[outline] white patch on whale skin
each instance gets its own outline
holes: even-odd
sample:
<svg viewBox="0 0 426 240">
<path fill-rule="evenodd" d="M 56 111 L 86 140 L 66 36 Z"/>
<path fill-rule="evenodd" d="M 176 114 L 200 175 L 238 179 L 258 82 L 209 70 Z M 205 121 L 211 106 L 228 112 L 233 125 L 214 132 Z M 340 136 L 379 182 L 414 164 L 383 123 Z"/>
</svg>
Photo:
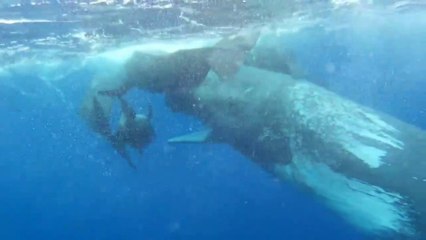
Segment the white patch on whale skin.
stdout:
<svg viewBox="0 0 426 240">
<path fill-rule="evenodd" d="M 368 163 L 371 167 L 376 168 L 378 167 L 383 163 L 379 160 L 383 157 L 386 156 L 386 151 L 373 147 L 365 145 L 355 140 L 353 140 L 353 141 L 342 144 L 345 148 L 347 150 L 357 157 L 358 159 L 362 159 L 364 160 L 368 159 Z"/>
<path fill-rule="evenodd" d="M 274 170 L 277 176 L 285 180 L 293 180 L 307 187 L 312 190 L 323 199 L 329 206 L 343 215 L 347 220 L 365 231 L 375 234 L 379 234 L 385 232 L 396 233 L 410 236 L 415 234 L 406 210 L 403 204 L 403 198 L 398 194 L 387 192 L 379 187 L 368 184 L 355 179 L 351 179 L 330 169 L 326 164 L 316 161 L 312 161 L 307 157 L 299 155 L 295 155 L 292 163 L 286 165 L 282 164 L 276 164 Z"/>
<path fill-rule="evenodd" d="M 313 132 L 328 144 L 338 145 L 344 150 L 362 161 L 372 168 L 380 167 L 383 163 L 383 159 L 387 154 L 388 150 L 392 149 L 401 150 L 404 148 L 404 143 L 397 139 L 398 130 L 367 109 L 360 106 L 350 101 L 346 100 L 331 92 L 301 81 L 292 88 L 291 99 L 293 103 L 292 114 L 297 129 L 308 129 Z"/>
<path fill-rule="evenodd" d="M 288 137 L 307 149 L 313 149 L 319 146 L 325 146 L 324 154 L 336 154 L 343 157 L 329 160 L 342 161 L 344 159 L 361 161 L 371 168 L 377 168 L 383 165 L 388 152 L 404 150 L 404 143 L 398 139 L 399 130 L 385 121 L 373 111 L 343 98 L 332 92 L 302 80 L 296 80 L 289 75 L 272 72 L 252 67 L 243 66 L 233 77 L 233 81 L 219 81 L 220 77 L 210 70 L 206 83 L 197 90 L 197 95 L 201 101 L 208 102 L 220 100 L 224 102 L 232 101 L 241 105 L 249 104 L 252 108 L 245 108 L 245 115 L 253 114 L 254 118 L 266 108 L 280 123 L 279 133 Z M 211 111 L 223 113 L 219 121 L 229 126 L 238 126 L 240 121 L 231 110 L 226 110 L 227 105 L 220 105 L 220 109 Z M 260 81 L 267 81 L 269 84 L 261 84 Z M 332 162 L 332 164 L 339 164 L 339 162 Z"/>
</svg>

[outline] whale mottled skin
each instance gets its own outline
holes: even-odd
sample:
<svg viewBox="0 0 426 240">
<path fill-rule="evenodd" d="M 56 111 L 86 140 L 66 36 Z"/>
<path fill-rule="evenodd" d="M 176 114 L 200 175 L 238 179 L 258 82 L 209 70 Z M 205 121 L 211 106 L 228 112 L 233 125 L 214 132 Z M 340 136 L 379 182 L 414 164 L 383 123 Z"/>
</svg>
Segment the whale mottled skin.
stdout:
<svg viewBox="0 0 426 240">
<path fill-rule="evenodd" d="M 170 143 L 207 142 L 227 143 L 267 171 L 283 180 L 291 181 L 309 190 L 323 200 L 329 206 L 353 224 L 364 231 L 381 239 L 426 239 L 426 133 L 422 130 L 382 113 L 355 103 L 321 87 L 302 79 L 297 79 L 283 72 L 259 68 L 255 64 L 245 65 L 244 61 L 240 61 L 225 72 L 215 67 L 212 56 L 226 56 L 222 51 L 220 55 L 212 54 L 211 48 L 195 50 L 206 54 L 194 54 L 195 52 L 177 52 L 163 59 L 181 59 L 169 65 L 159 64 L 158 60 L 144 70 L 128 68 L 128 75 L 132 80 L 116 80 L 128 89 L 134 87 L 165 94 L 168 105 L 174 110 L 194 116 L 204 122 L 208 129 L 201 132 L 171 139 Z M 192 80 L 169 73 L 183 73 L 189 76 L 195 76 Z M 138 58 L 131 58 L 130 62 L 137 62 Z M 222 58 L 225 63 L 229 59 L 236 61 L 232 58 Z M 259 46 L 253 45 L 254 50 Z"/>
<path fill-rule="evenodd" d="M 331 207 L 339 212 L 351 222 L 366 231 L 377 235 L 384 234 L 388 240 L 390 236 L 424 239 L 426 207 L 426 134 L 421 130 L 390 117 L 359 105 L 306 81 L 294 79 L 287 75 L 271 72 L 256 68 L 242 66 L 231 81 L 224 81 L 212 71 L 205 81 L 194 92 L 197 109 L 185 112 L 196 116 L 212 129 L 210 139 L 229 144 L 268 171 L 283 179 L 292 180 L 310 189 L 322 198 Z"/>
<path fill-rule="evenodd" d="M 349 221 L 366 232 L 388 239 L 424 239 L 426 226 L 426 134 L 421 130 L 389 116 L 359 105 L 311 83 L 283 74 L 243 65 L 231 79 L 224 80 L 212 71 L 200 85 L 188 92 L 187 98 L 192 100 L 192 108 L 188 108 L 186 104 L 179 108 L 174 103 L 174 109 L 197 117 L 211 128 L 209 135 L 202 135 L 202 139 L 181 137 L 171 142 L 180 142 L 215 141 L 229 144 L 267 171 L 282 179 L 293 181 L 309 189 L 323 199 L 325 203 L 338 212 Z"/>
</svg>

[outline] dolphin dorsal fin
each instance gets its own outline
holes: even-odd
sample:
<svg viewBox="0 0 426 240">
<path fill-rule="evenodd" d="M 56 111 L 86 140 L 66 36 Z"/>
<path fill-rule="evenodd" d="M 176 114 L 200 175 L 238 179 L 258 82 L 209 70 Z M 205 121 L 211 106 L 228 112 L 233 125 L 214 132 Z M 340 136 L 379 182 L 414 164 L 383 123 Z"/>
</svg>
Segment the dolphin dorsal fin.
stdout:
<svg viewBox="0 0 426 240">
<path fill-rule="evenodd" d="M 175 137 L 172 138 L 168 140 L 168 143 L 204 143 L 208 142 L 212 140 L 212 130 L 210 129 L 206 129 L 204 130 L 203 130 L 191 133 L 188 134 Z"/>
</svg>

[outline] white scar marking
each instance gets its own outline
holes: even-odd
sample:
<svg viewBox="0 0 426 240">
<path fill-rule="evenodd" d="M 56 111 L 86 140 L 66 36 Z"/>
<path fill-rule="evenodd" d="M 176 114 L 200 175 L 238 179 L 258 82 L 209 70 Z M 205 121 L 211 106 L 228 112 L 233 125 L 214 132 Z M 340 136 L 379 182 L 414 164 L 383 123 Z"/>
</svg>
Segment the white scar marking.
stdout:
<svg viewBox="0 0 426 240">
<path fill-rule="evenodd" d="M 341 146 L 346 151 L 370 166 L 372 168 L 377 168 L 383 164 L 382 160 L 390 149 L 403 149 L 404 143 L 396 138 L 398 130 L 384 121 L 378 116 L 371 111 L 352 102 L 344 99 L 329 91 L 316 87 L 309 83 L 301 82 L 294 87 L 290 97 L 293 101 L 293 109 L 295 121 L 300 129 L 308 129 L 314 132 L 322 139 L 330 144 Z"/>
<path fill-rule="evenodd" d="M 275 173 L 281 178 L 285 180 L 293 180 L 311 189 L 318 195 L 333 209 L 339 212 L 348 220 L 360 228 L 373 233 L 392 232 L 400 233 L 406 235 L 410 235 L 414 234 L 414 230 L 411 224 L 411 220 L 404 206 L 404 199 L 399 194 L 388 192 L 381 188 L 358 180 L 349 178 L 330 169 L 326 164 L 316 161 L 312 161 L 307 157 L 295 154 L 292 163 L 287 165 L 281 164 L 276 164 L 275 169 Z"/>
</svg>

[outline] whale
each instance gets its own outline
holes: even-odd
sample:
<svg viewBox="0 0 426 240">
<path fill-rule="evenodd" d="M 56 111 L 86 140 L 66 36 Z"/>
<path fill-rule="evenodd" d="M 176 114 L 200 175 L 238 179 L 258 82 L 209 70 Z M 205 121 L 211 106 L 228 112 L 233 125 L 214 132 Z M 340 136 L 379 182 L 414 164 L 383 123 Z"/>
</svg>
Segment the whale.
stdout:
<svg viewBox="0 0 426 240">
<path fill-rule="evenodd" d="M 84 100 L 80 111 L 80 115 L 89 127 L 93 131 L 110 143 L 115 150 L 122 158 L 126 160 L 129 166 L 136 169 L 136 165 L 132 161 L 130 155 L 127 150 L 127 147 L 133 148 L 142 154 L 144 149 L 155 139 L 155 132 L 152 123 L 152 119 L 153 113 L 151 105 L 149 105 L 147 114 L 136 113 L 127 101 L 120 95 L 120 91 L 114 92 L 114 96 L 110 96 L 111 94 L 95 87 L 90 89 Z M 112 106 L 116 96 L 120 105 L 121 114 L 115 131 L 111 128 Z"/>
<path fill-rule="evenodd" d="M 151 105 L 148 106 L 148 110 L 147 114 L 136 113 L 126 100 L 120 96 L 118 98 L 122 112 L 119 121 L 118 126 L 114 134 L 109 138 L 111 143 L 113 147 L 128 163 L 131 168 L 137 168 L 131 160 L 130 156 L 127 150 L 127 146 L 136 150 L 142 155 L 145 148 L 147 146 L 153 141 L 155 137 L 155 133 L 154 128 L 151 122 L 152 117 L 153 113 Z"/>
<path fill-rule="evenodd" d="M 426 206 L 426 135 L 424 131 L 387 115 L 359 105 L 334 93 L 309 82 L 286 75 L 243 65 L 232 79 L 225 81 L 211 71 L 205 81 L 194 90 L 191 99 L 195 99 L 193 109 L 182 108 L 183 112 L 193 115 L 205 123 L 208 129 L 186 135 L 170 138 L 169 143 L 201 143 L 216 142 L 228 144 L 264 169 L 280 179 L 293 182 L 316 195 L 327 205 L 361 230 L 383 239 L 424 239 Z"/>
<path fill-rule="evenodd" d="M 178 51 L 154 61 L 147 61 L 143 54 L 136 54 L 130 59 L 126 69 L 126 77 L 116 79 L 120 94 L 134 87 L 164 95 L 168 106 L 174 111 L 193 116 L 203 122 L 206 128 L 199 131 L 169 139 L 169 144 L 208 143 L 223 143 L 229 145 L 278 179 L 290 182 L 311 193 L 357 228 L 379 239 L 426 239 L 426 132 L 389 115 L 361 105 L 300 77 L 295 77 L 290 73 L 264 68 L 253 63 L 247 64 L 243 58 L 251 57 L 250 51 L 260 49 L 255 43 L 248 48 L 234 47 L 240 54 L 238 58 L 226 57 L 227 52 L 234 54 L 235 51 L 217 51 L 213 48 Z M 223 69 L 223 65 L 232 67 Z"/>
</svg>

